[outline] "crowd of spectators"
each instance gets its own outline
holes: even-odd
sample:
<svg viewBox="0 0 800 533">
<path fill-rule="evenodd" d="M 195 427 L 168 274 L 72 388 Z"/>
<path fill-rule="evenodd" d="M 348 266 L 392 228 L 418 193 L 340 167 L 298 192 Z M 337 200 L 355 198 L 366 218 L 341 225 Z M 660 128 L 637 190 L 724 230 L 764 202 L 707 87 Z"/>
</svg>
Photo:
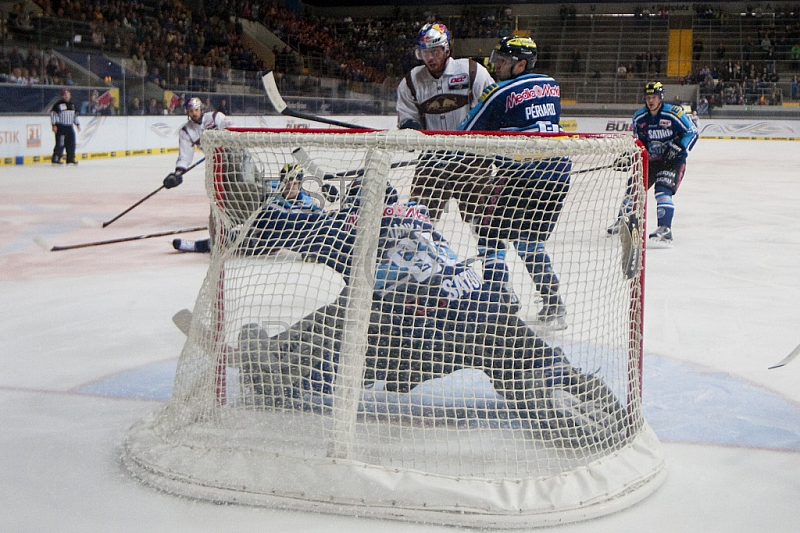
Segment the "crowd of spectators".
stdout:
<svg viewBox="0 0 800 533">
<path fill-rule="evenodd" d="M 89 25 L 91 42 L 107 53 L 114 52 L 128 58 L 126 67 L 160 88 L 177 92 L 213 91 L 219 83 L 230 83 L 232 71 L 258 71 L 268 68 L 244 40 L 241 19 L 259 21 L 289 46 L 274 50 L 276 73 L 298 74 L 308 72 L 341 79 L 395 85 L 400 77 L 417 62 L 413 55 L 414 37 L 424 23 L 445 20 L 427 7 L 394 9 L 387 17 L 318 17 L 301 15 L 276 0 L 205 0 L 198 17 L 178 0 L 111 0 L 85 3 L 72 0 L 37 0 L 45 17 L 70 20 Z M 800 70 L 800 9 L 788 6 L 775 9 L 773 17 L 763 17 L 755 8 L 751 15 L 759 23 L 757 38 L 748 38 L 741 51 L 728 51 L 722 42 L 708 49 L 700 38 L 693 45 L 694 71 L 682 81 L 700 83 L 711 107 L 728 103 L 778 103 L 781 97 L 765 90 L 780 78 L 776 65 L 784 61 L 795 71 Z M 39 83 L 70 84 L 71 74 L 60 59 L 35 50 L 23 54 L 16 49 L 0 56 L 0 76 L 14 83 Z M 497 38 L 512 33 L 516 19 L 510 6 L 468 6 L 458 16 L 446 19 L 454 38 Z M 661 50 L 641 51 L 617 67 L 617 78 L 663 76 L 665 59 Z M 8 15 L 8 26 L 22 33 L 33 27 L 30 15 L 19 2 Z M 724 23 L 729 15 L 713 6 L 696 4 L 696 20 Z M 585 70 L 580 50 L 576 49 L 563 65 L 572 74 Z M 564 25 L 576 19 L 573 5 L 563 6 L 559 14 Z M 548 69 L 546 50 L 542 50 L 539 65 Z M 145 113 L 151 113 L 149 102 L 138 102 Z M 646 9 L 637 9 L 637 16 L 652 16 Z M 165 105 L 159 114 L 173 111 L 175 106 Z"/>
<path fill-rule="evenodd" d="M 800 6 L 779 8 L 768 16 L 749 7 L 744 17 L 753 21 L 753 34 L 746 37 L 741 47 L 731 50 L 721 41 L 709 51 L 701 38 L 695 38 L 692 48 L 693 69 L 691 73 L 682 79 L 682 83 L 699 84 L 701 94 L 708 103 L 709 110 L 725 105 L 781 105 L 785 97 L 778 85 L 782 75 L 800 70 Z M 709 8 L 703 11 L 705 19 L 719 21 L 723 25 L 727 19 L 718 12 Z M 795 99 L 797 90 L 791 90 L 791 83 L 788 98 Z"/>
<path fill-rule="evenodd" d="M 74 83 L 71 72 L 63 59 L 50 48 L 43 50 L 33 47 L 22 50 L 19 46 L 13 45 L 8 50 L 0 49 L 0 82 L 24 85 L 73 85 Z"/>
</svg>

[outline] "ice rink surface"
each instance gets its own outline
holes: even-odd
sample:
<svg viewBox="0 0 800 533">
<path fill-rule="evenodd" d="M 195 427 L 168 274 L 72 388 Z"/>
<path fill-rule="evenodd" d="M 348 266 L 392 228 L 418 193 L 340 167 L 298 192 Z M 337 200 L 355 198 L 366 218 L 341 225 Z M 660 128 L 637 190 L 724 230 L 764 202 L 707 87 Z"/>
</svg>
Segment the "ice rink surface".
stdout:
<svg viewBox="0 0 800 533">
<path fill-rule="evenodd" d="M 3 421 L 0 436 L 0 530 L 11 532 L 249 532 L 446 532 L 460 529 L 188 501 L 147 488 L 128 475 L 120 463 L 120 446 L 130 426 L 169 399 L 176 360 L 185 339 L 170 320 L 178 309 L 192 308 L 208 264 L 208 255 L 175 253 L 170 236 L 73 250 L 47 252 L 33 242 L 36 235 L 62 246 L 206 225 L 209 208 L 202 187 L 202 165 L 188 175 L 180 188 L 162 191 L 105 229 L 88 227 L 83 219 L 109 220 L 159 186 L 174 164 L 175 155 L 81 161 L 79 167 L 42 165 L 0 167 L 0 299 L 0 415 Z M 676 199 L 673 250 L 647 250 L 644 399 L 645 415 L 663 443 L 669 472 L 665 483 L 652 495 L 632 508 L 592 521 L 544 529 L 559 532 L 795 532 L 800 523 L 800 360 L 776 370 L 767 370 L 800 343 L 800 142 L 787 141 L 742 141 L 701 139 L 689 157 L 686 176 Z M 651 191 L 648 227 L 656 225 Z"/>
</svg>

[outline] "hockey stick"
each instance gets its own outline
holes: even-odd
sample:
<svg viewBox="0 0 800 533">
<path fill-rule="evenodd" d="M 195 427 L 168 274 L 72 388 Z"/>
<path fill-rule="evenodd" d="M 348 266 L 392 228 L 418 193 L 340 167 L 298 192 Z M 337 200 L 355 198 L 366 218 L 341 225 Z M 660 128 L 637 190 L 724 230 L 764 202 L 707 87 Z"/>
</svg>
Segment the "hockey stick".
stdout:
<svg viewBox="0 0 800 533">
<path fill-rule="evenodd" d="M 332 125 L 350 129 L 371 130 L 371 128 L 326 118 L 294 110 L 288 107 L 288 106 L 280 94 L 272 72 L 272 70 L 262 77 L 262 82 L 268 99 L 273 107 L 281 114 Z"/>
<path fill-rule="evenodd" d="M 768 369 L 774 369 L 782 367 L 788 364 L 800 354 L 800 344 L 793 349 L 791 353 L 782 360 L 775 364 L 769 367 Z"/>
<path fill-rule="evenodd" d="M 82 221 L 88 226 L 105 228 L 138 206 L 161 190 L 166 187 L 162 184 L 162 185 L 122 212 L 113 218 L 105 222 L 101 222 L 85 217 Z M 182 174 L 184 174 L 197 166 L 204 161 L 205 158 L 202 158 L 186 169 Z"/>
<path fill-rule="evenodd" d="M 207 230 L 207 226 L 203 226 L 155 233 L 121 238 L 70 245 L 60 246 L 52 245 L 40 236 L 34 238 L 35 243 L 47 251 L 59 251 L 98 246 L 132 241 L 179 234 Z"/>
<path fill-rule="evenodd" d="M 319 179 L 328 181 L 331 180 L 343 180 L 362 177 L 364 175 L 365 169 L 350 170 L 333 173 L 327 173 L 320 168 L 311 158 L 303 148 L 299 147 L 292 151 L 292 157 L 307 171 Z M 416 164 L 418 160 L 408 160 L 391 163 L 390 168 L 399 168 Z"/>
</svg>

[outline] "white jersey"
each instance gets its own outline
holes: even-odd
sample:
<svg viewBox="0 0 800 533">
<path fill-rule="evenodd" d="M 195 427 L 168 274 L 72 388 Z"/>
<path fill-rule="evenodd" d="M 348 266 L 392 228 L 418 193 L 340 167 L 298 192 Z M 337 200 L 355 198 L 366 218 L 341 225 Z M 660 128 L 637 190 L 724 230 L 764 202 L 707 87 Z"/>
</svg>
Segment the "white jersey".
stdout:
<svg viewBox="0 0 800 533">
<path fill-rule="evenodd" d="M 455 130 L 478 100 L 485 88 L 495 82 L 486 68 L 472 60 L 448 58 L 443 74 L 437 79 L 432 76 L 425 65 L 414 67 L 398 85 L 397 96 L 398 125 L 409 118 L 421 123 L 424 129 L 435 130 Z"/>
<path fill-rule="evenodd" d="M 232 120 L 224 114 L 220 112 L 206 112 L 203 115 L 199 124 L 190 119 L 186 123 L 179 132 L 179 155 L 176 164 L 176 170 L 185 170 L 191 165 L 194 155 L 194 150 L 195 146 L 200 147 L 200 141 L 203 131 L 210 129 L 219 130 L 233 126 Z"/>
</svg>

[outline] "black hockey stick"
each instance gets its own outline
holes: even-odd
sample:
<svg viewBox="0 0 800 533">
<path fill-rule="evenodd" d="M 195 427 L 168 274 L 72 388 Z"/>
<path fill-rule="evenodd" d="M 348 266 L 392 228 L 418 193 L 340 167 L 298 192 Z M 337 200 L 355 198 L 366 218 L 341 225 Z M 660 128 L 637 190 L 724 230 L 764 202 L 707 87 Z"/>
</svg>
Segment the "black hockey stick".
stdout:
<svg viewBox="0 0 800 533">
<path fill-rule="evenodd" d="M 162 183 L 162 185 L 113 218 L 105 222 L 100 223 L 100 222 L 87 217 L 83 219 L 84 224 L 95 227 L 106 227 L 114 222 L 135 208 L 160 191 L 166 187 Z M 183 173 L 184 174 L 203 162 L 205 158 L 202 158 L 186 169 Z"/>
<path fill-rule="evenodd" d="M 40 236 L 34 237 L 34 242 L 47 251 L 59 251 L 98 246 L 152 238 L 193 232 L 207 230 L 207 226 L 197 227 L 167 231 L 128 237 L 99 241 L 70 245 L 60 246 L 52 245 Z"/>
<path fill-rule="evenodd" d="M 272 70 L 262 77 L 262 81 L 266 94 L 267 98 L 275 109 L 280 114 L 327 124 L 338 126 L 349 129 L 372 130 L 371 128 L 326 118 L 294 110 L 288 107 L 288 106 L 280 94 L 272 72 Z"/>
</svg>

